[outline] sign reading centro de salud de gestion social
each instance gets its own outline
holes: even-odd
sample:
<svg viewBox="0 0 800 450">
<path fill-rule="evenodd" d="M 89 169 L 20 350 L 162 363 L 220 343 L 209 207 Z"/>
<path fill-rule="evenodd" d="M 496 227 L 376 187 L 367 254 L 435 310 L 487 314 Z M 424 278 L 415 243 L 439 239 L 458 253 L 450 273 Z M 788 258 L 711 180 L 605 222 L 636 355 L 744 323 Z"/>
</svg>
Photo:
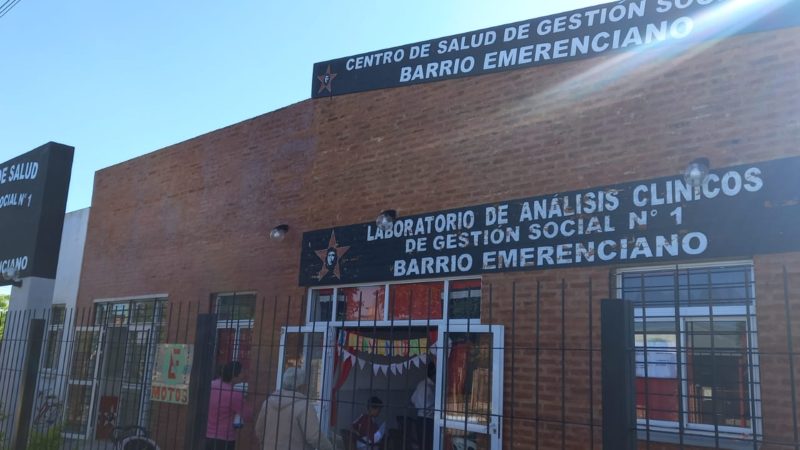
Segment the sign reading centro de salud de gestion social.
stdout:
<svg viewBox="0 0 800 450">
<path fill-rule="evenodd" d="M 393 281 L 605 264 L 648 263 L 715 258 L 739 258 L 762 254 L 800 250 L 800 156 L 712 170 L 700 187 L 690 186 L 680 175 L 533 197 L 397 218 L 391 228 L 385 231 L 377 228 L 375 222 L 304 232 L 299 285 L 312 286 Z"/>
<path fill-rule="evenodd" d="M 10 268 L 17 269 L 21 278 L 32 276 L 55 279 L 74 151 L 73 147 L 51 142 L 22 155 L 0 164 L 0 272 Z"/>
<path fill-rule="evenodd" d="M 739 34 L 764 31 L 800 25 L 800 0 L 628 0 L 609 3 L 457 35 L 321 62 L 314 65 L 312 80 L 312 97 L 322 97 L 493 73 L 598 56 L 620 51 L 644 50 L 649 52 L 663 50 L 666 56 L 695 43 Z"/>
</svg>

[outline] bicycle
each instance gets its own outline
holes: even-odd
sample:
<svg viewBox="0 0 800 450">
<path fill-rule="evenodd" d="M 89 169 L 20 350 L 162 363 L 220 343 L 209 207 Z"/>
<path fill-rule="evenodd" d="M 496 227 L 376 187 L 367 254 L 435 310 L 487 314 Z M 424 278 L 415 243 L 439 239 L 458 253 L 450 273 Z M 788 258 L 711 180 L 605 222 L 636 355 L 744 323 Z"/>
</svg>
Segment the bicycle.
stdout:
<svg viewBox="0 0 800 450">
<path fill-rule="evenodd" d="M 125 427 L 115 427 L 112 432 L 112 441 L 114 445 L 114 450 L 161 450 L 155 441 L 149 438 L 147 429 L 140 426 L 127 426 Z"/>
<path fill-rule="evenodd" d="M 56 423 L 60 417 L 63 405 L 58 397 L 51 392 L 39 391 L 37 395 L 37 403 L 39 406 L 36 411 L 33 422 L 37 425 L 52 425 Z"/>
</svg>

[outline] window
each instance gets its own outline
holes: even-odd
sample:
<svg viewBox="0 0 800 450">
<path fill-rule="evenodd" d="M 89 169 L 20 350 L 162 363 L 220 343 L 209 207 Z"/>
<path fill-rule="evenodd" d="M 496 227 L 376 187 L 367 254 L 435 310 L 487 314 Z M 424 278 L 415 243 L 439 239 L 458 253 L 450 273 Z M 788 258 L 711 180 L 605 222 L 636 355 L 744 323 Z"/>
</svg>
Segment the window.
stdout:
<svg viewBox="0 0 800 450">
<path fill-rule="evenodd" d="M 119 326 L 136 325 L 155 325 L 160 323 L 164 319 L 166 300 L 159 298 L 153 298 L 151 299 L 138 299 L 126 301 L 104 302 L 95 304 L 95 325 Z"/>
<path fill-rule="evenodd" d="M 94 430 L 99 438 L 112 429 L 101 421 L 101 415 L 108 411 L 116 414 L 116 423 L 145 426 L 150 418 L 149 386 L 155 350 L 163 331 L 162 322 L 165 316 L 166 297 L 138 297 L 124 300 L 96 301 L 94 308 L 93 324 L 86 326 L 76 326 L 71 332 L 72 339 L 68 340 L 71 353 L 71 365 L 67 382 L 67 393 L 64 430 L 69 437 L 85 438 Z M 64 324 L 63 315 L 54 316 L 51 322 Z M 49 347 L 45 359 L 51 358 Z"/>
<path fill-rule="evenodd" d="M 454 280 L 339 287 L 317 288 L 309 290 L 308 305 L 308 322 L 328 322 L 334 320 L 338 322 L 371 322 L 416 321 L 420 323 L 429 321 L 454 320 L 480 319 L 481 297 L 481 279 L 459 279 Z"/>
<path fill-rule="evenodd" d="M 463 280 L 451 281 L 449 285 L 448 305 L 449 317 L 452 319 L 480 319 L 481 293 L 481 280 L 477 279 L 471 280 Z"/>
<path fill-rule="evenodd" d="M 417 283 L 395 284 L 390 286 L 390 290 L 391 318 L 397 320 L 409 319 L 424 320 L 438 320 L 442 318 L 442 299 L 444 288 L 444 282 L 430 282 L 426 283 Z"/>
<path fill-rule="evenodd" d="M 375 321 L 384 319 L 385 303 L 385 288 L 382 284 L 377 286 L 346 287 L 337 289 L 337 305 L 341 305 L 345 308 L 339 308 L 337 316 L 338 320 L 361 321 Z"/>
<path fill-rule="evenodd" d="M 318 322 L 321 321 L 330 321 L 333 316 L 333 307 L 334 289 L 319 289 L 313 290 L 311 294 L 310 311 L 310 321 Z M 338 309 L 344 310 L 343 305 Z"/>
<path fill-rule="evenodd" d="M 217 345 L 215 361 L 217 373 L 221 373 L 222 368 L 228 363 L 234 361 L 240 362 L 242 366 L 241 379 L 248 382 L 251 363 L 252 332 L 256 306 L 256 293 L 223 293 L 213 296 L 214 311 L 217 315 Z"/>
<path fill-rule="evenodd" d="M 60 365 L 61 351 L 66 313 L 66 307 L 63 305 L 52 305 L 48 329 L 47 333 L 43 364 L 43 369 L 47 371 L 57 371 Z"/>
<path fill-rule="evenodd" d="M 750 262 L 722 265 L 682 266 L 660 269 L 640 269 L 621 271 L 618 276 L 619 296 L 634 301 L 635 311 L 636 380 L 637 415 L 640 431 L 646 433 L 683 431 L 688 435 L 757 440 L 760 428 L 759 374 L 757 352 L 753 271 Z"/>
</svg>

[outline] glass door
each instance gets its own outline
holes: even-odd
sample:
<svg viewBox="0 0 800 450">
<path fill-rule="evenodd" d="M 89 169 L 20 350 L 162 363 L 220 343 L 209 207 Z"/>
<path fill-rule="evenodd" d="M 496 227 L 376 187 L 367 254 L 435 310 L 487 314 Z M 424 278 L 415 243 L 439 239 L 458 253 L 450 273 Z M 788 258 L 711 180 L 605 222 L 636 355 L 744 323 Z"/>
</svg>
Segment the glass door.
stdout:
<svg viewBox="0 0 800 450">
<path fill-rule="evenodd" d="M 112 436 L 113 428 L 117 426 L 119 413 L 121 391 L 124 380 L 124 375 L 128 340 L 128 331 L 126 326 L 109 326 L 104 329 L 104 342 L 101 348 L 100 369 L 98 378 L 97 410 L 95 428 L 95 439 L 110 440 Z"/>
<path fill-rule="evenodd" d="M 299 392 L 308 397 L 319 415 L 323 433 L 328 433 L 328 421 L 323 418 L 328 417 L 331 405 L 330 388 L 326 383 L 325 370 L 327 359 L 333 354 L 328 351 L 330 346 L 327 329 L 319 326 L 306 326 L 304 327 L 282 327 L 280 350 L 280 363 L 279 372 L 276 382 L 276 389 L 281 389 L 282 377 L 284 372 L 290 367 L 299 368 L 304 375 L 303 383 L 306 387 Z"/>
<path fill-rule="evenodd" d="M 101 326 L 85 326 L 76 328 L 72 351 L 73 355 L 69 372 L 64 428 L 64 432 L 68 437 L 79 438 L 87 438 L 91 431 L 95 395 L 96 395 L 100 356 L 103 339 L 103 331 Z"/>
<path fill-rule="evenodd" d="M 502 441 L 502 424 L 503 336 L 503 326 L 463 324 L 440 328 L 437 350 L 437 389 L 434 434 L 435 448 L 442 450 L 500 450 Z"/>
<path fill-rule="evenodd" d="M 134 325 L 127 327 L 127 333 L 124 371 L 120 385 L 119 414 L 117 421 L 118 426 L 128 426 L 135 425 L 146 427 L 149 410 L 149 391 L 155 347 L 157 337 L 153 328 L 148 325 Z"/>
</svg>

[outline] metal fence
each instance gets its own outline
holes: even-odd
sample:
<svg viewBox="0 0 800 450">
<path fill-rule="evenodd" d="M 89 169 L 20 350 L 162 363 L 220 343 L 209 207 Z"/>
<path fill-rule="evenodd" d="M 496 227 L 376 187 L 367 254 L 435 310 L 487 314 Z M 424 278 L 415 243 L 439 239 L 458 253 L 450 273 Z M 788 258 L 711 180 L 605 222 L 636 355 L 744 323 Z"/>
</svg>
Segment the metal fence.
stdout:
<svg viewBox="0 0 800 450">
<path fill-rule="evenodd" d="M 478 450 L 484 449 L 619 448 L 799 448 L 796 381 L 797 297 L 792 295 L 787 270 L 756 285 L 751 264 L 733 264 L 592 273 L 593 278 L 564 278 L 560 272 L 487 281 L 469 280 L 315 289 L 302 298 L 229 292 L 191 303 L 170 298 L 139 298 L 84 308 L 10 312 L 2 317 L 6 329 L 0 349 L 0 448 L 63 449 L 115 449 L 145 436 L 162 449 L 208 448 L 207 435 L 236 442 L 236 449 L 288 449 L 305 441 L 309 448 L 360 448 Z M 192 344 L 193 357 L 185 359 L 186 346 L 164 344 Z"/>
<path fill-rule="evenodd" d="M 653 442 L 672 442 L 678 447 L 704 447 L 746 449 L 771 448 L 800 448 L 798 436 L 796 341 L 797 312 L 798 298 L 790 294 L 790 278 L 785 267 L 778 274 L 756 284 L 752 264 L 732 264 L 644 271 L 624 271 L 618 275 L 620 297 L 631 301 L 634 311 L 637 432 L 644 448 L 656 448 Z"/>
</svg>

